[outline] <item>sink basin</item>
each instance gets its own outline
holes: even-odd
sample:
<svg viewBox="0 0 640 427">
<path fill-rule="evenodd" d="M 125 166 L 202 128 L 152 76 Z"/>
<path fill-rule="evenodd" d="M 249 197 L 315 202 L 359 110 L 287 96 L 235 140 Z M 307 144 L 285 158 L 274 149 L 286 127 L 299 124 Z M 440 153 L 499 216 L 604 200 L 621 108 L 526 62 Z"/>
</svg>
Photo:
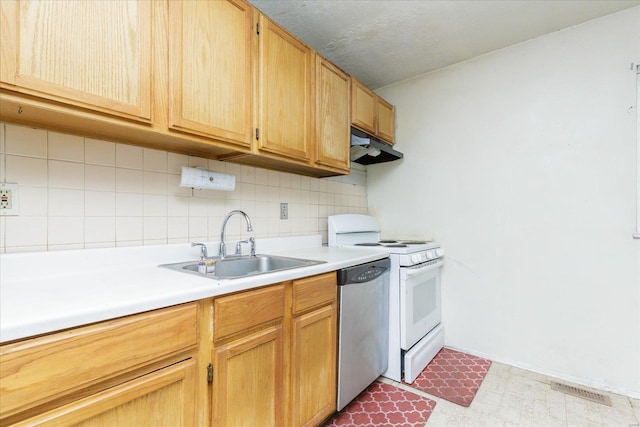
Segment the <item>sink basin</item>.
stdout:
<svg viewBox="0 0 640 427">
<path fill-rule="evenodd" d="M 277 256 L 261 255 L 251 256 L 231 256 L 221 260 L 217 257 L 210 258 L 217 261 L 215 273 L 205 274 L 198 272 L 198 261 L 193 261 L 159 265 L 162 267 L 174 270 L 198 275 L 216 279 L 232 279 L 303 267 L 324 263 L 326 261 L 318 261 Z"/>
</svg>

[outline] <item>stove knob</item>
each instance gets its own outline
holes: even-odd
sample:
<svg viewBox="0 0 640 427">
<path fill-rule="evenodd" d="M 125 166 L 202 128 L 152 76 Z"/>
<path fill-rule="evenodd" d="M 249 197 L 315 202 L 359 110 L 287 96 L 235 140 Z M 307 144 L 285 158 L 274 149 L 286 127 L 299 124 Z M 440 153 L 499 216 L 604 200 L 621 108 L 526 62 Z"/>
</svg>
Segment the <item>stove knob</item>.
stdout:
<svg viewBox="0 0 640 427">
<path fill-rule="evenodd" d="M 434 252 L 430 250 L 426 252 L 426 255 L 427 259 L 432 259 L 436 256 L 434 256 Z"/>
<path fill-rule="evenodd" d="M 436 254 L 438 257 L 442 257 L 444 253 L 444 252 L 441 248 L 437 248 L 439 249 L 436 249 Z"/>
<path fill-rule="evenodd" d="M 413 254 L 415 255 L 411 255 L 411 262 L 415 263 L 419 263 L 421 261 L 421 257 L 420 254 Z"/>
</svg>

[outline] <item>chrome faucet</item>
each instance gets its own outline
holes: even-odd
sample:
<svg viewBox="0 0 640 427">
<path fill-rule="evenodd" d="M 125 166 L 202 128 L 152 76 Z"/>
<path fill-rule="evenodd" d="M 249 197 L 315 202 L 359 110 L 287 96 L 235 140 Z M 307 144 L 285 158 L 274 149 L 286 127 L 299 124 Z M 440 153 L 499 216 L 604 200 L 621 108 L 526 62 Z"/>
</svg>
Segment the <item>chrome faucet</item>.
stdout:
<svg viewBox="0 0 640 427">
<path fill-rule="evenodd" d="M 244 212 L 240 210 L 233 210 L 227 214 L 223 222 L 221 232 L 219 251 L 219 255 L 222 260 L 226 257 L 226 244 L 224 238 L 226 225 L 231 216 L 235 214 L 239 214 L 243 215 L 247 223 L 247 232 L 253 232 L 251 221 L 248 215 Z"/>
<path fill-rule="evenodd" d="M 196 243 L 191 243 L 191 247 L 200 246 L 200 257 L 203 258 L 207 258 L 208 256 L 206 244 L 202 243 L 194 242 Z"/>
</svg>

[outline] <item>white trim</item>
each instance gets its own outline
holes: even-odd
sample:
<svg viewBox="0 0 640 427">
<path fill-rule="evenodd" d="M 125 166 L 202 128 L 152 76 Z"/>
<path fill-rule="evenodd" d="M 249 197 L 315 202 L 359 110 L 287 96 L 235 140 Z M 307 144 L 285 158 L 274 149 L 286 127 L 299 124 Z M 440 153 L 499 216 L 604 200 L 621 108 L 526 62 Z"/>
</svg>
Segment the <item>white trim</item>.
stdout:
<svg viewBox="0 0 640 427">
<path fill-rule="evenodd" d="M 636 214 L 636 229 L 633 235 L 633 239 L 640 239 L 640 64 L 636 64 L 636 105 L 635 105 L 637 121 L 636 139 L 637 171 L 637 177 Z"/>
</svg>

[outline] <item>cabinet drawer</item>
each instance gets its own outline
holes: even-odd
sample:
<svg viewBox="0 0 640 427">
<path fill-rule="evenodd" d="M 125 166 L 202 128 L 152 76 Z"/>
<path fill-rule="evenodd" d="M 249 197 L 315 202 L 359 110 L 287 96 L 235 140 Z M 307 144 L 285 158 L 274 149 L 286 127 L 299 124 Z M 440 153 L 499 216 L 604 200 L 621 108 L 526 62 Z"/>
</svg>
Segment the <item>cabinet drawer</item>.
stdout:
<svg viewBox="0 0 640 427">
<path fill-rule="evenodd" d="M 335 271 L 324 274 L 293 281 L 293 313 L 296 314 L 314 307 L 320 306 L 333 301 L 336 299 L 337 286 L 336 275 Z"/>
<path fill-rule="evenodd" d="M 242 331 L 284 317 L 284 285 L 275 285 L 270 287 L 219 298 L 214 301 L 214 337 L 216 341 Z"/>
<path fill-rule="evenodd" d="M 195 426 L 194 386 L 196 369 L 194 360 L 189 359 L 116 386 L 103 391 L 12 425 L 14 427 L 41 426 L 51 427 L 72 426 L 78 427 L 101 426 L 127 426 L 146 427 L 157 426 L 161 419 L 161 425 L 175 427 L 190 427 Z"/>
<path fill-rule="evenodd" d="M 0 418 L 28 409 L 67 395 L 85 393 L 81 390 L 98 383 L 181 353 L 197 345 L 197 303 L 191 303 L 104 322 L 6 345 L 0 347 L 0 388 L 3 396 L 0 405 Z"/>
</svg>

